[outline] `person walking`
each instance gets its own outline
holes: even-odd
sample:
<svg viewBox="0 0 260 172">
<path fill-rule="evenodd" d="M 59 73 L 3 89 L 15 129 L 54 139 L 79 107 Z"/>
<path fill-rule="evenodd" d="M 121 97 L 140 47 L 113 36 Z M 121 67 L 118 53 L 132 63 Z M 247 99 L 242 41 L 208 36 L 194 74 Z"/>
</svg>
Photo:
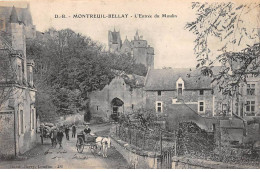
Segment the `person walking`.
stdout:
<svg viewBox="0 0 260 172">
<path fill-rule="evenodd" d="M 76 132 L 76 128 L 75 123 L 72 127 L 72 138 L 75 138 Z"/>
<path fill-rule="evenodd" d="M 67 127 L 66 125 L 65 130 L 66 139 L 69 140 L 69 130 L 70 130 L 68 125 Z"/>
<path fill-rule="evenodd" d="M 51 139 L 52 147 L 56 147 L 57 141 L 57 128 L 54 128 L 51 132 Z"/>
<path fill-rule="evenodd" d="M 57 133 L 57 140 L 60 146 L 59 148 L 62 148 L 62 140 L 64 135 L 61 129 L 59 129 Z"/>
</svg>

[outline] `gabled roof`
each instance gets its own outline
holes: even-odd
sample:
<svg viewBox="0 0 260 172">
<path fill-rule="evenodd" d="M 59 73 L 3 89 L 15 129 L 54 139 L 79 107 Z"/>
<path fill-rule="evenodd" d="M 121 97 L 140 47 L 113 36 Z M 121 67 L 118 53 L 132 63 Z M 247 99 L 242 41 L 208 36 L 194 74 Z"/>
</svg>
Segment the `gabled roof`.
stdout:
<svg viewBox="0 0 260 172">
<path fill-rule="evenodd" d="M 184 82 L 184 89 L 211 89 L 211 80 L 213 80 L 209 77 L 203 76 L 201 75 L 199 70 L 187 68 L 177 68 L 173 69 L 151 69 L 148 74 L 147 77 L 145 85 L 145 90 L 175 90 L 176 88 L 176 82 L 180 77 Z"/>
<path fill-rule="evenodd" d="M 122 45 L 121 50 L 123 52 L 127 51 L 128 49 L 128 51 L 131 50 L 132 47 L 130 42 L 127 38 L 126 36 L 126 38 Z"/>
</svg>

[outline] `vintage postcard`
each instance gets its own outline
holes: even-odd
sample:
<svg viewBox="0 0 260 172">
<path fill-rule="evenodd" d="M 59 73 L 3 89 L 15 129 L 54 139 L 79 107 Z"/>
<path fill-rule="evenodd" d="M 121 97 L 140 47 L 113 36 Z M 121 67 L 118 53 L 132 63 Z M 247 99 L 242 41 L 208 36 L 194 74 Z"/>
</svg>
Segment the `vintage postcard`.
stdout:
<svg viewBox="0 0 260 172">
<path fill-rule="evenodd" d="M 7 169 L 198 169 L 260 169 L 260 12 L 260 2 L 256 0 L 219 0 L 215 1 L 173 0 L 47 0 L 5 1 L 0 0 L 0 169 Z"/>
</svg>

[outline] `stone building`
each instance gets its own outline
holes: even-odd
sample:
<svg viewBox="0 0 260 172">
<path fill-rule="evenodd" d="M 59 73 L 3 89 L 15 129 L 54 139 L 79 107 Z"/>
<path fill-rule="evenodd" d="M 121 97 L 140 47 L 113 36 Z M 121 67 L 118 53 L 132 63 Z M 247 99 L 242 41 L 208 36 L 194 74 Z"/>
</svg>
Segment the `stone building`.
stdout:
<svg viewBox="0 0 260 172">
<path fill-rule="evenodd" d="M 26 58 L 26 46 L 25 39 L 29 38 L 33 35 L 27 33 L 29 25 L 33 26 L 31 22 L 31 17 L 28 18 L 28 8 L 24 9 L 12 7 L 10 11 L 10 7 L 0 7 L 0 19 L 4 19 L 4 25 L 6 29 L 2 28 L 0 36 L 0 50 L 1 54 L 0 59 L 1 64 L 0 81 L 1 100 L 0 107 L 0 144 L 1 142 L 0 153 L 0 157 L 12 157 L 21 154 L 35 146 L 36 142 L 36 119 L 35 98 L 36 90 L 33 81 L 33 70 L 34 62 Z M 33 32 L 35 28 L 31 30 Z"/>
<path fill-rule="evenodd" d="M 146 39 L 145 41 L 141 35 L 140 37 L 137 30 L 136 33 L 134 37 L 134 40 L 129 41 L 127 37 L 125 39 L 123 43 L 122 42 L 119 30 L 117 33 L 114 29 L 114 31 L 108 31 L 108 41 L 109 51 L 113 52 L 122 53 L 129 53 L 133 56 L 136 61 L 137 64 L 140 64 L 139 63 L 144 65 L 148 68 L 154 68 L 154 48 L 149 45 Z"/>
<path fill-rule="evenodd" d="M 180 105 L 186 105 L 199 115 L 208 117 L 212 116 L 213 106 L 213 100 L 211 83 L 211 79 L 204 76 L 200 76 L 199 71 L 192 71 L 186 68 L 174 69 L 158 69 L 150 70 L 147 75 L 147 79 L 145 84 L 146 98 L 146 106 L 149 108 L 155 108 L 156 112 L 162 114 L 166 116 L 170 113 L 176 108 Z"/>
<path fill-rule="evenodd" d="M 144 89 L 146 93 L 146 106 L 153 106 L 157 112 L 167 115 L 168 112 L 171 107 L 183 104 L 189 105 L 196 113 L 202 116 L 212 117 L 223 116 L 231 116 L 235 114 L 242 117 L 247 116 L 259 116 L 260 105 L 259 101 L 260 95 L 260 77 L 250 74 L 247 78 L 247 83 L 241 83 L 239 89 L 240 95 L 238 100 L 232 97 L 224 96 L 217 89 L 214 83 L 211 84 L 212 78 L 201 75 L 199 70 L 184 68 L 174 69 L 155 69 L 148 71 L 147 77 Z M 214 72 L 220 71 L 220 67 L 215 67 Z"/>
<path fill-rule="evenodd" d="M 213 128 L 212 124 L 205 124 L 205 120 L 210 121 L 221 118 L 226 119 L 233 116 L 233 114 L 243 117 L 248 116 L 259 116 L 259 88 L 259 77 L 249 77 L 247 84 L 241 84 L 241 94 L 239 102 L 236 102 L 234 98 L 223 96 L 211 82 L 212 78 L 201 76 L 200 71 L 198 70 L 186 68 L 176 68 L 174 69 L 151 69 L 149 70 L 145 79 L 143 77 L 143 83 L 137 87 L 133 88 L 129 84 L 125 83 L 125 78 L 119 76 L 116 78 L 107 86 L 102 90 L 91 94 L 92 111 L 96 113 L 111 115 L 113 112 L 112 100 L 115 98 L 119 98 L 125 104 L 116 109 L 121 112 L 130 112 L 138 107 L 145 107 L 149 109 L 153 109 L 158 115 L 168 118 L 167 122 L 170 124 L 176 122 L 176 118 L 183 120 L 193 119 L 200 122 L 204 127 L 212 129 Z M 218 72 L 221 67 L 215 67 L 214 72 Z"/>
<path fill-rule="evenodd" d="M 166 119 L 166 125 L 170 131 L 172 129 L 181 121 L 193 121 L 197 123 L 202 129 L 212 130 L 214 121 L 212 112 L 213 112 L 214 101 L 212 92 L 211 79 L 207 77 L 200 75 L 198 70 L 191 69 L 187 68 L 177 68 L 175 69 L 157 69 L 149 70 L 148 72 L 144 89 L 146 98 L 145 97 L 145 102 L 146 108 L 154 109 L 157 114 Z"/>
<path fill-rule="evenodd" d="M 105 118 L 105 120 L 109 120 L 111 117 L 111 115 L 116 115 L 121 113 L 128 114 L 132 112 L 137 109 L 142 108 L 144 104 L 144 90 L 143 92 L 144 82 L 145 78 L 137 75 L 123 75 L 115 77 L 112 81 L 111 81 L 109 85 L 105 86 L 102 90 L 93 92 L 90 94 L 90 98 L 91 102 L 90 103 L 91 111 L 94 116 L 99 116 Z"/>
</svg>

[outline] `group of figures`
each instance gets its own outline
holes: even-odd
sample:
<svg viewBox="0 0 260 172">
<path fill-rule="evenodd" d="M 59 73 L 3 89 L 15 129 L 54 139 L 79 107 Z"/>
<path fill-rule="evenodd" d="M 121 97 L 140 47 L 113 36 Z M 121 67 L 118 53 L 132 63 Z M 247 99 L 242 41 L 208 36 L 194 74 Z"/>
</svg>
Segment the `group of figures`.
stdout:
<svg viewBox="0 0 260 172">
<path fill-rule="evenodd" d="M 57 127 L 53 127 L 53 128 L 50 133 L 51 143 L 52 143 L 52 147 L 56 147 L 57 142 L 59 144 L 59 148 L 62 148 L 62 141 L 64 136 L 63 132 L 65 132 L 66 139 L 69 140 L 69 136 L 70 126 L 68 125 L 60 127 L 59 128 Z M 74 125 L 72 125 L 72 138 L 75 138 L 76 134 L 76 126 Z"/>
<path fill-rule="evenodd" d="M 55 149 L 58 143 L 60 149 L 61 147 L 62 149 L 62 143 L 64 135 L 68 141 L 70 139 L 69 134 L 71 129 L 72 133 L 70 137 L 75 138 L 77 134 L 77 141 L 76 146 L 78 153 L 82 153 L 84 149 L 84 147 L 88 147 L 92 152 L 93 154 L 94 152 L 99 155 L 103 154 L 103 157 L 107 157 L 107 152 L 110 147 L 110 140 L 108 137 L 104 137 L 96 136 L 95 134 L 91 133 L 91 128 L 87 125 L 85 125 L 85 127 L 83 131 L 77 133 L 77 129 L 76 125 L 68 126 L 70 125 L 65 125 L 58 127 L 54 126 L 42 128 L 44 129 L 41 130 L 45 131 L 43 135 L 48 135 L 51 140 L 52 147 Z"/>
</svg>

